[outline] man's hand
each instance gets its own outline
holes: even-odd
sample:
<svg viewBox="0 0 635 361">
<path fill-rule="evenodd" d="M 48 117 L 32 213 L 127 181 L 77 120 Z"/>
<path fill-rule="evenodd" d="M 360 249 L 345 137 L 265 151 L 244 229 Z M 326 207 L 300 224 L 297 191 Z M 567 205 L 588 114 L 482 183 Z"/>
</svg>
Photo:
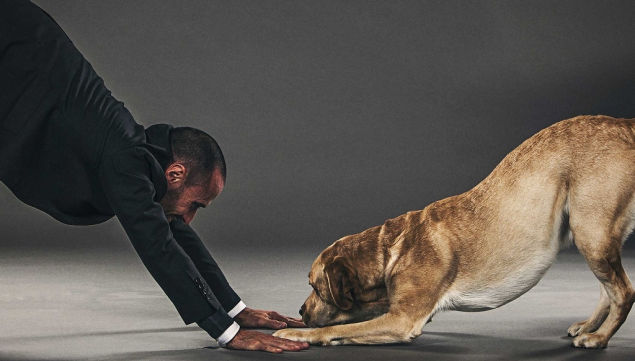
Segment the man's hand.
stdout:
<svg viewBox="0 0 635 361">
<path fill-rule="evenodd" d="M 246 330 L 241 329 L 225 347 L 230 349 L 245 350 L 257 350 L 275 353 L 280 353 L 284 351 L 300 351 L 308 348 L 309 344 L 305 342 L 301 342 L 293 341 L 276 337 L 256 331 Z"/>
<path fill-rule="evenodd" d="M 246 308 L 234 317 L 235 321 L 242 327 L 247 328 L 261 328 L 280 329 L 288 327 L 308 327 L 299 319 L 283 316 L 274 311 L 255 310 L 255 309 Z"/>
</svg>

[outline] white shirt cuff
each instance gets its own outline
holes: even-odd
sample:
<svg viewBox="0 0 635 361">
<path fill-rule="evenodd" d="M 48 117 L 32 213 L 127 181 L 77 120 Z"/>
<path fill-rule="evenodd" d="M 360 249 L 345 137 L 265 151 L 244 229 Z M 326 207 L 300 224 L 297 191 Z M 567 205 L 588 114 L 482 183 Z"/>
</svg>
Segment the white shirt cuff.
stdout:
<svg viewBox="0 0 635 361">
<path fill-rule="evenodd" d="M 227 313 L 230 317 L 234 318 L 237 314 L 244 310 L 246 307 L 245 303 L 241 300 L 228 312 Z"/>
<path fill-rule="evenodd" d="M 240 329 L 240 326 L 235 322 L 233 322 L 217 339 L 219 346 L 223 347 L 233 339 Z"/>
</svg>

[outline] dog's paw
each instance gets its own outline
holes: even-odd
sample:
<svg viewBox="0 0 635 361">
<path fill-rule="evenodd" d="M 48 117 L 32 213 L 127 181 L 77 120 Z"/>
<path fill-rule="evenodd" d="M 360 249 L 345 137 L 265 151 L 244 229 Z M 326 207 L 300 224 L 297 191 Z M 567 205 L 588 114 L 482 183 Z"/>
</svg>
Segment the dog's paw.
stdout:
<svg viewBox="0 0 635 361">
<path fill-rule="evenodd" d="M 329 340 L 325 339 L 319 335 L 319 329 L 305 330 L 292 329 L 288 328 L 279 330 L 273 333 L 273 336 L 301 342 L 307 342 L 311 344 L 324 345 L 330 345 Z"/>
<path fill-rule="evenodd" d="M 294 341 L 314 343 L 310 336 L 310 331 L 306 330 L 288 329 L 282 329 L 273 333 L 273 336 L 288 339 Z"/>
<path fill-rule="evenodd" d="M 606 348 L 608 343 L 608 338 L 596 334 L 588 333 L 584 333 L 574 338 L 572 343 L 574 347 L 595 349 L 602 348 Z"/>
<path fill-rule="evenodd" d="M 569 327 L 567 332 L 569 337 L 573 337 L 577 336 L 586 332 L 585 327 L 587 325 L 587 321 L 580 321 L 582 322 L 577 322 L 573 324 Z"/>
</svg>

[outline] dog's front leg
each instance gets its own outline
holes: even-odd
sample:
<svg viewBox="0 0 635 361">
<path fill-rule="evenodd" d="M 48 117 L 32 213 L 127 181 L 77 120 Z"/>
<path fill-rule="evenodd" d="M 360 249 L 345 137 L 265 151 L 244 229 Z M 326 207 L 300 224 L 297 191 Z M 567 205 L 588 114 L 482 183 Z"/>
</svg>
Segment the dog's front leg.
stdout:
<svg viewBox="0 0 635 361">
<path fill-rule="evenodd" d="M 396 343 L 408 342 L 420 335 L 422 328 L 426 322 L 427 318 L 416 320 L 403 314 L 388 313 L 372 320 L 356 323 L 330 326 L 308 330 L 286 329 L 280 330 L 274 333 L 274 336 L 280 337 L 292 340 L 308 342 L 312 344 L 330 345 L 351 344 L 373 344 Z"/>
<path fill-rule="evenodd" d="M 274 336 L 300 341 L 308 342 L 312 344 L 331 345 L 354 344 L 377 344 L 410 342 L 421 334 L 423 327 L 435 312 L 439 304 L 439 300 L 444 291 L 439 284 L 430 284 L 429 289 L 422 288 L 423 282 L 417 283 L 417 277 L 409 276 L 393 283 L 398 287 L 394 287 L 389 312 L 369 321 L 347 324 L 330 326 L 307 330 L 285 329 L 275 332 Z"/>
</svg>

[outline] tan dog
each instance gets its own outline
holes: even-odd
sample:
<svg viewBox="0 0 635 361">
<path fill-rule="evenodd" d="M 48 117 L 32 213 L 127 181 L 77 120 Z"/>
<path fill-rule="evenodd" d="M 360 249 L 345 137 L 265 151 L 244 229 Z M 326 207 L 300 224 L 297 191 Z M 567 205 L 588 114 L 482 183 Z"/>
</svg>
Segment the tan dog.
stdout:
<svg viewBox="0 0 635 361">
<path fill-rule="evenodd" d="M 322 328 L 307 330 L 284 329 L 276 332 L 276 336 L 318 344 L 367 344 L 409 342 L 422 333 L 422 328 L 436 312 L 443 310 L 478 311 L 496 308 L 520 296 L 536 284 L 553 262 L 559 249 L 574 242 L 601 284 L 601 298 L 598 307 L 588 320 L 573 324 L 568 331 L 576 347 L 603 348 L 625 320 L 635 299 L 635 291 L 621 265 L 621 246 L 635 226 L 635 119 L 619 119 L 603 116 L 582 116 L 557 123 L 539 132 L 506 156 L 487 178 L 467 192 L 435 202 L 420 211 L 412 211 L 358 234 L 344 237 L 323 251 L 313 263 L 308 279 L 314 290 L 301 308 L 303 319 L 309 326 Z"/>
</svg>

